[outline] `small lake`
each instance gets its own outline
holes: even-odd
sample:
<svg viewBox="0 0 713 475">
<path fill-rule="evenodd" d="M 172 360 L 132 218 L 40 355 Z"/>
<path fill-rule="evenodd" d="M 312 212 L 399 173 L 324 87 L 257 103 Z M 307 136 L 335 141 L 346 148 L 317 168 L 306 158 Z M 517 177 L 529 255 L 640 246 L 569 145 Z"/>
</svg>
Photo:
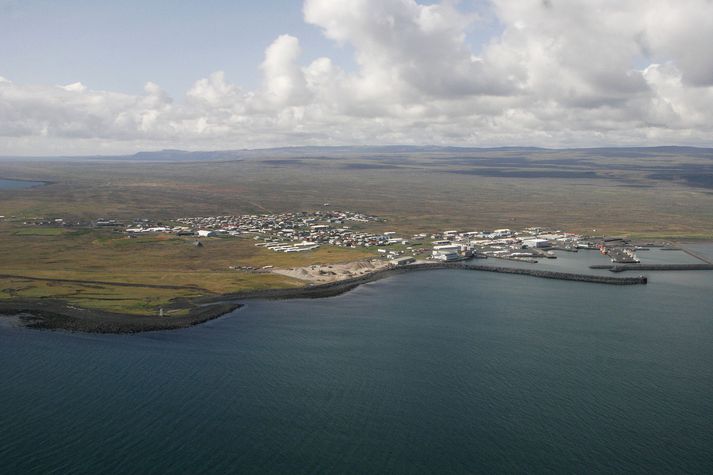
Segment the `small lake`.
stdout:
<svg viewBox="0 0 713 475">
<path fill-rule="evenodd" d="M 43 185 L 44 182 L 37 181 L 17 180 L 0 178 L 0 190 L 14 190 L 25 189 Z"/>
</svg>

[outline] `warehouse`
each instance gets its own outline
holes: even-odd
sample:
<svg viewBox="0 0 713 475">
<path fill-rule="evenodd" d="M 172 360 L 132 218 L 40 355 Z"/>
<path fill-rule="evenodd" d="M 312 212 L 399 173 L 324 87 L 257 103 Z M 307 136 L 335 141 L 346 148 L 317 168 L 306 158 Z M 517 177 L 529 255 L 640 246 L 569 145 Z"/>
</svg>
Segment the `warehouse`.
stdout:
<svg viewBox="0 0 713 475">
<path fill-rule="evenodd" d="M 523 247 L 532 248 L 546 248 L 551 247 L 551 242 L 545 239 L 530 239 L 528 240 L 523 241 Z"/>
</svg>

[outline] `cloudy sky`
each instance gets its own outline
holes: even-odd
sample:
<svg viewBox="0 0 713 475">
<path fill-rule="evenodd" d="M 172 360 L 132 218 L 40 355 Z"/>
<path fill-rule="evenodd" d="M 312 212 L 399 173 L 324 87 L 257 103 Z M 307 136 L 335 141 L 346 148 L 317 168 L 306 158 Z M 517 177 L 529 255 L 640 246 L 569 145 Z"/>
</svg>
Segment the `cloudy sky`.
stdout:
<svg viewBox="0 0 713 475">
<path fill-rule="evenodd" d="M 0 155 L 24 155 L 120 153 L 167 148 L 207 150 L 297 145 L 395 144 L 586 146 L 684 144 L 713 146 L 713 0 L 402 0 L 188 0 L 182 1 L 0 0 Z"/>
</svg>

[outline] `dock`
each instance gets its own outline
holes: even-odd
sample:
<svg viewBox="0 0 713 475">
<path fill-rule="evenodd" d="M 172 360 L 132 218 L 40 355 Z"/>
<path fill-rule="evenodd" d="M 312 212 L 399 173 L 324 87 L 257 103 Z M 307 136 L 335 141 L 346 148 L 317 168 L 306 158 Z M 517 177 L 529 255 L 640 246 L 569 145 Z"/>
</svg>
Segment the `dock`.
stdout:
<svg viewBox="0 0 713 475">
<path fill-rule="evenodd" d="M 698 270 L 713 270 L 713 264 L 615 264 L 611 265 L 592 265 L 588 268 L 593 269 L 608 270 L 615 273 L 627 271 L 641 271 L 645 270 L 650 271 L 675 271 Z"/>
<path fill-rule="evenodd" d="M 713 265 L 713 260 L 694 252 L 689 249 L 685 248 L 681 248 L 682 251 L 691 256 L 707 264 L 709 264 Z"/>
</svg>

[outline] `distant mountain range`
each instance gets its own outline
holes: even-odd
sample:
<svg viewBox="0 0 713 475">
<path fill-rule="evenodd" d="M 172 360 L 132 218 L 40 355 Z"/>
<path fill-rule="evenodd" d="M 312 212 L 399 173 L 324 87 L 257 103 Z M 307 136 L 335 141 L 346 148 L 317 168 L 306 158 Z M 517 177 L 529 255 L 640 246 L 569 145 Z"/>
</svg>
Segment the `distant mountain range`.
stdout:
<svg viewBox="0 0 713 475">
<path fill-rule="evenodd" d="M 525 153 L 548 152 L 574 152 L 595 154 L 601 156 L 640 156 L 648 154 L 675 154 L 713 156 L 713 148 L 686 146 L 622 147 L 560 148 L 522 147 L 515 146 L 501 147 L 418 146 L 406 145 L 387 145 L 385 146 L 306 146 L 229 150 L 203 151 L 190 151 L 171 149 L 156 151 L 144 151 L 127 155 L 107 155 L 39 157 L 0 156 L 0 158 L 55 159 L 75 159 L 149 161 L 189 161 L 212 160 L 235 160 L 273 156 L 278 157 L 341 154 L 375 154 L 436 153 L 462 154 L 491 152 L 516 152 Z"/>
</svg>

